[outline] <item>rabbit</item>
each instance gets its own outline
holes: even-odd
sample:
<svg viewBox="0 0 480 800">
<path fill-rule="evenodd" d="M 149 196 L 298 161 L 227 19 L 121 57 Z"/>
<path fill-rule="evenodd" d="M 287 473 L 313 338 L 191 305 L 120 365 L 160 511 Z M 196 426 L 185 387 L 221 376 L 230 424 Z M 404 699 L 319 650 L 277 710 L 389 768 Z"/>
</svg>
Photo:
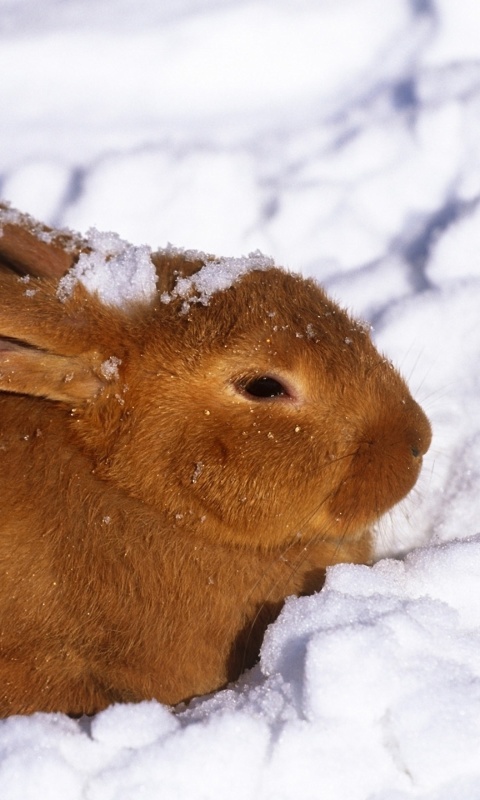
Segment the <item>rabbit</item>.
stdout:
<svg viewBox="0 0 480 800">
<path fill-rule="evenodd" d="M 59 299 L 58 280 L 89 242 L 73 235 L 65 249 L 56 240 L 50 257 L 29 218 L 20 216 L 4 227 L 11 244 L 0 248 L 0 476 L 2 491 L 0 537 L 0 715 L 27 714 L 37 711 L 92 715 L 112 703 L 152 699 L 171 705 L 223 688 L 256 662 L 266 626 L 278 616 L 286 597 L 320 591 L 327 566 L 340 562 L 369 563 L 372 558 L 371 526 L 413 488 L 432 437 L 429 422 L 396 369 L 375 349 L 366 326 L 353 320 L 315 282 L 275 266 L 253 268 L 205 300 L 191 283 L 188 296 L 174 291 L 180 276 L 197 275 L 210 258 L 166 251 L 153 254 L 160 286 L 153 298 L 115 307 L 77 282 L 69 296 Z M 28 274 L 28 294 L 18 273 Z M 21 253 L 16 251 L 17 226 Z"/>
</svg>

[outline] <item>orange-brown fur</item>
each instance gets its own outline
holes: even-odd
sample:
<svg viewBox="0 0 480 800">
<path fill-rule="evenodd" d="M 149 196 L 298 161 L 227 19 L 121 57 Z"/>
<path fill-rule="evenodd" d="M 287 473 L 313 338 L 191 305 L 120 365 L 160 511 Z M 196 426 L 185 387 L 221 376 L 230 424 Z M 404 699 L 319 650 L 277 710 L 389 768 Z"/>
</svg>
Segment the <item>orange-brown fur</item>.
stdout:
<svg viewBox="0 0 480 800">
<path fill-rule="evenodd" d="M 0 522 L 0 714 L 56 710 L 75 714 L 92 713 L 115 701 L 132 701 L 154 697 L 169 704 L 217 689 L 255 662 L 266 625 L 277 615 L 286 595 L 308 593 L 321 587 L 326 566 L 342 561 L 365 562 L 371 558 L 370 526 L 413 487 L 430 440 L 430 426 L 398 373 L 375 349 L 365 329 L 329 300 L 316 284 L 280 270 L 252 271 L 226 291 L 214 293 L 208 306 L 192 303 L 187 314 L 180 313 L 183 301 L 139 303 L 122 310 L 105 306 L 81 287 L 64 303 L 56 297 L 57 268 L 42 267 L 42 252 L 35 251 L 35 231 L 27 218 L 19 225 L 23 250 L 15 255 L 15 226 L 10 226 L 8 259 L 0 246 L 0 452 L 2 511 Z M 295 387 L 296 398 L 255 399 L 238 389 L 247 376 L 273 374 Z M 155 259 L 162 289 L 173 287 L 175 272 L 190 273 L 202 264 L 157 252 Z M 118 375 L 106 375 L 102 363 L 113 356 L 119 359 Z M 30 275 L 30 297 L 12 268 Z M 75 260 L 69 253 L 63 271 Z"/>
</svg>

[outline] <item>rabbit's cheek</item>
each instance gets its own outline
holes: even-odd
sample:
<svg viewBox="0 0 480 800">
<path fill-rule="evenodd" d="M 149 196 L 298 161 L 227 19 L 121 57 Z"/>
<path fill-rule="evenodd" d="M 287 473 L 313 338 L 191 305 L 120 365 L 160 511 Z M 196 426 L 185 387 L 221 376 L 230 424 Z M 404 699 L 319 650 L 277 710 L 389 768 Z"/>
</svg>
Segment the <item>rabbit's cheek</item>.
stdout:
<svg viewBox="0 0 480 800">
<path fill-rule="evenodd" d="M 212 512 L 231 528 L 233 538 L 254 544 L 277 545 L 295 535 L 315 536 L 320 525 L 323 529 L 329 522 L 325 500 L 338 483 L 337 468 L 328 455 L 314 446 L 313 437 L 306 432 L 303 437 L 300 427 L 290 423 L 283 432 L 279 429 L 274 433 L 268 426 L 252 428 L 251 432 L 236 440 L 212 437 L 209 448 L 193 456 L 185 473 L 183 484 L 205 509 Z M 310 523 L 312 515 L 316 515 L 316 525 L 312 531 Z M 288 486 L 285 481 L 286 468 L 289 476 Z"/>
</svg>

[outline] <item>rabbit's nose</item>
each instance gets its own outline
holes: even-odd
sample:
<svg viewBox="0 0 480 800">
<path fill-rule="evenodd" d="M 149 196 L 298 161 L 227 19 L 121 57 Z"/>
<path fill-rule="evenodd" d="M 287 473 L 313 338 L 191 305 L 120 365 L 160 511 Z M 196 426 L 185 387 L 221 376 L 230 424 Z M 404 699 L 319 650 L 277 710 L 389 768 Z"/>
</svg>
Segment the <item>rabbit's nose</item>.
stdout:
<svg viewBox="0 0 480 800">
<path fill-rule="evenodd" d="M 431 443 L 432 435 L 431 427 L 427 417 L 419 405 L 412 399 L 410 401 L 411 406 L 409 410 L 413 423 L 409 432 L 410 447 L 413 458 L 417 459 L 425 455 L 429 448 Z"/>
</svg>

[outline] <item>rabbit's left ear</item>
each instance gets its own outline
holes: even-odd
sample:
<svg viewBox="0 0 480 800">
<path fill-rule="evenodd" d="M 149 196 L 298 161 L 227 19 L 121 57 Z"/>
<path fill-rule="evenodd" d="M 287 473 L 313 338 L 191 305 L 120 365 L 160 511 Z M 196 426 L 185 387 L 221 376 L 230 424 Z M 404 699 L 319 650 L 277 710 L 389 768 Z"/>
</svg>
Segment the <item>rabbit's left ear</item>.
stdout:
<svg viewBox="0 0 480 800">
<path fill-rule="evenodd" d="M 12 392 L 26 395 L 39 396 L 72 404 L 83 402 L 96 396 L 106 381 L 102 380 L 101 359 L 94 342 L 98 341 L 99 330 L 88 330 L 88 325 L 82 327 L 74 310 L 77 304 L 73 300 L 68 309 L 56 296 L 54 283 L 35 278 L 26 282 L 11 273 L 0 275 L 0 391 Z M 79 312 L 84 309 L 79 301 Z"/>
<path fill-rule="evenodd" d="M 95 368 L 95 362 L 99 360 L 96 354 L 75 356 L 65 356 L 38 349 L 26 343 L 0 338 L 0 390 L 24 395 L 37 396 L 74 405 L 83 403 L 94 398 L 105 384 Z"/>
</svg>

